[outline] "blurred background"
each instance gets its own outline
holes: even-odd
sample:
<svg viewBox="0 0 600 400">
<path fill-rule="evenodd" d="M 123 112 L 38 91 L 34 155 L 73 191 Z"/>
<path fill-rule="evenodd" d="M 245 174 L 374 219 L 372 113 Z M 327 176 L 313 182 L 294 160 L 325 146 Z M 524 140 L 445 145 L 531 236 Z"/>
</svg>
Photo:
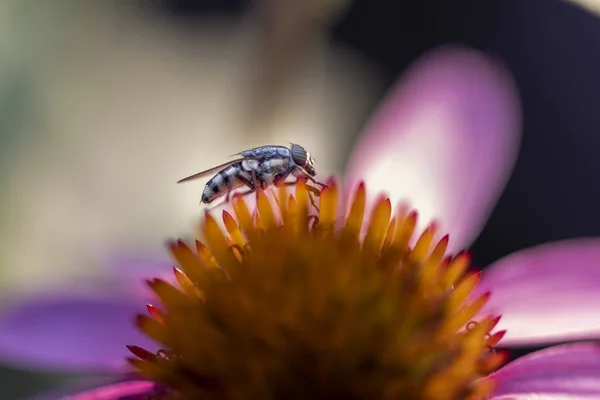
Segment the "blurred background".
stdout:
<svg viewBox="0 0 600 400">
<path fill-rule="evenodd" d="M 472 248 L 476 265 L 483 266 L 513 251 L 557 239 L 600 235 L 600 185 L 596 173 L 600 168 L 600 112 L 600 19 L 585 8 L 560 0 L 430 0 L 426 1 L 362 0 L 192 0 L 66 1 L 0 0 L 0 183 L 2 190 L 0 240 L 0 299 L 64 286 L 83 277 L 102 280 L 107 252 L 161 251 L 165 237 L 188 234 L 199 217 L 200 185 L 173 185 L 181 177 L 222 162 L 224 157 L 253 146 L 294 141 L 300 136 L 317 160 L 321 175 L 342 173 L 353 143 L 383 94 L 410 63 L 426 51 L 442 44 L 457 43 L 488 52 L 502 59 L 515 78 L 521 96 L 524 127 L 520 153 L 515 170 L 486 227 Z M 7 366 L 0 368 L 2 399 L 19 399 L 80 378 L 31 373 Z"/>
</svg>

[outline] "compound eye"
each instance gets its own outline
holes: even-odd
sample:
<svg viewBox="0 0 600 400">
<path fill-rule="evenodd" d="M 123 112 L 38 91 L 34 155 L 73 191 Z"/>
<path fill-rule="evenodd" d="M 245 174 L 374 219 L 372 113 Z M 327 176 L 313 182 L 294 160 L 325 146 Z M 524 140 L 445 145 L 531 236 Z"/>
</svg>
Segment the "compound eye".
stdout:
<svg viewBox="0 0 600 400">
<path fill-rule="evenodd" d="M 308 155 L 306 150 L 302 147 L 298 145 L 292 145 L 291 152 L 292 158 L 295 164 L 299 166 L 305 166 L 308 161 Z"/>
</svg>

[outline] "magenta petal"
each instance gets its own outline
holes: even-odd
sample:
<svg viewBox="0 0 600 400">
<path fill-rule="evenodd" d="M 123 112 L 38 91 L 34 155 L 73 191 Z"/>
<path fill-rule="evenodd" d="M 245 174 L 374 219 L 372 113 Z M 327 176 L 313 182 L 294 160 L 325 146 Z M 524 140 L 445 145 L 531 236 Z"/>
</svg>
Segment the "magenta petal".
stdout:
<svg viewBox="0 0 600 400">
<path fill-rule="evenodd" d="M 500 345 L 517 345 L 540 344 L 567 340 L 600 338 L 600 237 L 592 239 L 578 239 L 551 243 L 517 252 L 501 259 L 485 270 L 480 283 L 474 295 L 489 291 L 493 292 L 491 298 L 483 312 L 491 311 L 501 313 L 502 317 L 497 329 L 508 329 L 507 333 Z"/>
<path fill-rule="evenodd" d="M 407 200 L 419 210 L 422 222 L 429 223 L 433 218 L 441 223 L 441 230 L 450 233 L 450 249 L 454 251 L 468 245 L 480 231 L 504 186 L 514 165 L 520 137 L 520 119 L 519 104 L 515 87 L 507 72 L 493 60 L 480 53 L 458 48 L 443 48 L 426 55 L 407 71 L 369 123 L 352 154 L 347 172 L 348 186 L 354 187 L 358 180 L 365 179 L 371 199 L 381 192 L 388 193 L 394 202 Z"/>
<path fill-rule="evenodd" d="M 147 400 L 152 395 L 156 394 L 157 387 L 156 383 L 147 381 L 128 381 L 105 386 L 67 397 L 71 400 Z"/>
<path fill-rule="evenodd" d="M 565 395 L 562 394 L 558 396 L 553 394 L 548 395 L 542 394 L 532 393 L 530 394 L 521 394 L 501 396 L 494 396 L 489 400 L 596 400 L 596 398 L 594 397 L 567 394 Z"/>
<path fill-rule="evenodd" d="M 124 380 L 124 381 L 105 384 L 78 390 L 73 388 L 69 391 L 62 391 L 59 393 L 48 393 L 34 397 L 30 400 L 64 400 L 68 399 L 73 400 L 148 400 L 150 396 L 164 393 L 162 386 L 153 382 L 142 380 Z"/>
<path fill-rule="evenodd" d="M 128 299 L 113 298 L 65 297 L 56 296 L 41 298 L 33 298 L 15 303 L 4 308 L 0 321 L 0 361 L 13 364 L 28 369 L 73 372 L 120 372 L 128 368 L 125 358 L 130 355 L 125 345 L 134 344 L 154 351 L 157 346 L 139 332 L 134 325 L 135 314 L 145 312 L 143 303 L 132 302 Z"/>
<path fill-rule="evenodd" d="M 553 347 L 524 356 L 508 364 L 490 376 L 497 381 L 498 385 L 494 393 L 493 400 L 508 399 L 552 399 L 556 400 L 595 399 L 600 399 L 600 347 L 595 344 L 571 344 Z"/>
</svg>

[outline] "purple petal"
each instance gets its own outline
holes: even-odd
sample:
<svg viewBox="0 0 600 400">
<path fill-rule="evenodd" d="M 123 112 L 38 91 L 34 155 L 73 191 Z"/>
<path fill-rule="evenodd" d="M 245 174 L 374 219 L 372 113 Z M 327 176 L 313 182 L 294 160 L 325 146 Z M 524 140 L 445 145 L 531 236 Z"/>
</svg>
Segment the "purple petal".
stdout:
<svg viewBox="0 0 600 400">
<path fill-rule="evenodd" d="M 468 245 L 480 231 L 504 186 L 515 163 L 520 135 L 520 121 L 519 104 L 514 84 L 504 69 L 493 60 L 480 53 L 458 48 L 443 48 L 427 55 L 412 66 L 393 90 L 370 122 L 352 154 L 347 172 L 348 186 L 354 187 L 358 180 L 365 179 L 371 200 L 381 192 L 389 194 L 393 202 L 408 200 L 420 213 L 421 221 L 427 223 L 434 219 L 440 222 L 442 231 L 451 233 L 450 251 L 454 251 Z"/>
<path fill-rule="evenodd" d="M 572 344 L 553 347 L 524 356 L 508 364 L 490 376 L 498 382 L 492 400 L 509 399 L 552 399 L 556 400 L 595 399 L 600 398 L 600 347 L 595 344 Z"/>
<path fill-rule="evenodd" d="M 505 345 L 517 345 L 540 344 L 558 341 L 595 338 L 600 338 L 600 238 L 571 240 L 551 243 L 527 249 L 502 258 L 484 271 L 481 281 L 474 295 L 489 291 L 493 292 L 491 298 L 483 312 L 495 312 L 503 315 L 497 328 L 509 330 L 500 344 Z"/>
<path fill-rule="evenodd" d="M 0 320 L 0 360 L 30 369 L 39 370 L 83 372 L 119 372 L 128 369 L 125 358 L 131 355 L 125 346 L 129 344 L 134 344 L 153 351 L 157 346 L 138 331 L 133 322 L 136 314 L 145 312 L 143 303 L 133 302 L 129 299 L 115 297 L 109 298 L 75 297 L 63 296 L 52 296 L 27 299 L 7 306 Z"/>
<path fill-rule="evenodd" d="M 73 400 L 147 400 L 149 396 L 163 393 L 162 388 L 157 384 L 153 382 L 142 380 L 129 380 L 125 381 L 107 384 L 93 388 L 89 387 L 85 389 L 76 391 L 72 389 L 68 393 L 64 391 L 60 393 L 47 394 L 36 397 L 30 400 L 64 400 L 68 399 Z"/>
<path fill-rule="evenodd" d="M 132 298 L 137 300 L 141 303 L 155 301 L 155 296 L 151 291 L 146 283 L 146 279 L 160 278 L 172 283 L 176 282 L 173 271 L 175 263 L 168 258 L 166 247 L 164 255 L 148 256 L 143 253 L 135 254 L 131 253 L 127 254 L 122 253 L 111 257 L 107 262 L 115 271 L 115 276 L 119 277 L 120 284 L 127 287 L 127 291 Z"/>
</svg>

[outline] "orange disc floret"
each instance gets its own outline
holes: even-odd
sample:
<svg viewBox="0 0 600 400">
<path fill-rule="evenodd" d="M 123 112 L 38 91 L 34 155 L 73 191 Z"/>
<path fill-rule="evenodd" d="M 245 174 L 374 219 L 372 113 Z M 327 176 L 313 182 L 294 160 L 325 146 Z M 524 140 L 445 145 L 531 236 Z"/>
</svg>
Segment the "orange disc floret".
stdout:
<svg viewBox="0 0 600 400">
<path fill-rule="evenodd" d="M 274 196 L 278 207 L 273 207 L 264 192 L 257 192 L 257 212 L 251 212 L 241 197 L 233 200 L 233 215 L 223 211 L 224 232 L 208 213 L 201 227 L 205 243 L 196 242 L 194 249 L 180 241 L 171 245 L 171 251 L 179 266 L 175 271 L 178 287 L 159 279 L 147 282 L 160 300 L 161 306 L 148 306 L 150 316 L 139 316 L 137 325 L 165 349 L 157 355 L 131 345 L 132 362 L 142 374 L 169 385 L 181 399 L 412 399 L 435 400 L 484 399 L 491 393 L 493 382 L 485 377 L 504 361 L 503 355 L 492 350 L 504 332 L 490 333 L 500 319 L 495 316 L 474 320 L 490 296 L 488 292 L 472 301 L 468 300 L 479 279 L 479 273 L 468 273 L 470 256 L 464 252 L 451 259 L 446 254 L 448 236 L 436 241 L 437 227 L 431 224 L 420 236 L 413 247 L 409 246 L 417 221 L 417 212 L 404 210 L 393 215 L 389 199 L 381 199 L 374 206 L 362 240 L 366 200 L 365 185 L 359 186 L 344 224 L 338 225 L 339 188 L 333 182 L 321 191 L 318 215 L 311 217 L 306 183 L 298 182 L 294 198 L 282 189 Z"/>
</svg>

